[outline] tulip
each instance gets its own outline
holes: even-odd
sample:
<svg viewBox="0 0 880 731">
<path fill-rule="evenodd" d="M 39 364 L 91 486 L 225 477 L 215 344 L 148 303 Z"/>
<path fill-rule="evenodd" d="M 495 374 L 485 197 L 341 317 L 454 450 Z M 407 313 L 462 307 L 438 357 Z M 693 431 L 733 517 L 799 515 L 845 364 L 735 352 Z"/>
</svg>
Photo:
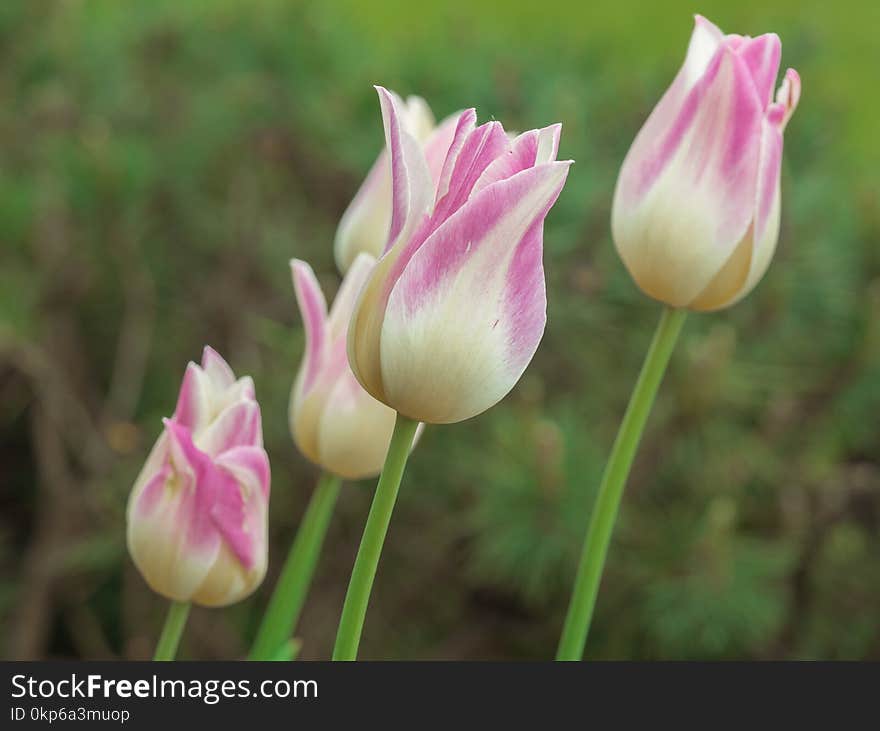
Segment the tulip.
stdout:
<svg viewBox="0 0 880 731">
<path fill-rule="evenodd" d="M 383 149 L 340 221 L 334 243 L 335 258 L 340 271 L 347 272 L 359 253 L 369 253 L 374 259 L 379 257 L 387 240 L 392 211 L 392 186 L 390 161 L 387 151 Z M 456 127 L 457 117 L 449 117 L 437 126 L 429 105 L 419 96 L 410 96 L 400 107 L 400 122 L 423 149 L 434 179 L 438 178 Z"/>
<path fill-rule="evenodd" d="M 563 188 L 570 162 L 556 162 L 560 124 L 510 137 L 497 121 L 478 126 L 473 108 L 458 115 L 445 159 L 435 175 L 428 155 L 407 127 L 401 99 L 378 86 L 391 172 L 391 218 L 383 253 L 357 297 L 348 334 L 348 360 L 354 374 L 366 391 L 398 413 L 352 572 L 333 649 L 333 660 L 355 660 L 370 595 L 411 443 L 419 422 L 452 423 L 474 416 L 494 405 L 511 390 L 532 358 L 542 336 L 546 320 L 546 295 L 542 263 L 543 221 Z"/>
<path fill-rule="evenodd" d="M 499 121 L 476 126 L 474 109 L 463 112 L 457 120 L 449 150 L 435 184 L 427 157 L 404 123 L 400 99 L 378 86 L 392 173 L 393 203 L 390 229 L 382 258 L 373 270 L 357 302 L 348 337 L 349 362 L 356 377 L 370 394 L 411 420 L 434 423 L 455 423 L 485 411 L 506 395 L 517 382 L 536 351 L 546 323 L 546 297 L 542 261 L 543 221 L 564 186 L 570 162 L 555 161 L 561 125 L 528 131 L 510 140 Z"/>
<path fill-rule="evenodd" d="M 767 269 L 778 241 L 780 212 L 780 172 L 784 129 L 800 98 L 800 78 L 789 68 L 773 101 L 772 94 L 782 50 L 778 36 L 772 33 L 756 37 L 725 35 L 706 19 L 698 16 L 683 67 L 635 139 L 620 172 L 613 203 L 612 230 L 617 250 L 636 283 L 646 294 L 670 306 L 706 311 L 727 307 L 750 293 Z"/>
<path fill-rule="evenodd" d="M 128 546 L 134 562 L 152 589 L 175 602 L 190 602 L 211 607 L 223 606 L 241 600 L 253 592 L 263 579 L 267 564 L 267 514 L 270 478 L 268 458 L 263 448 L 260 411 L 250 376 L 236 380 L 232 370 L 218 353 L 206 346 L 200 366 L 191 362 L 187 368 L 173 417 L 164 421 L 164 430 L 152 450 L 134 486 L 128 505 Z"/>
<path fill-rule="evenodd" d="M 379 474 L 394 427 L 394 412 L 363 390 L 349 367 L 345 345 L 349 322 L 356 297 L 376 262 L 370 254 L 360 253 L 353 260 L 328 315 L 327 304 L 312 268 L 303 261 L 294 258 L 290 263 L 294 292 L 305 327 L 306 350 L 290 395 L 290 431 L 300 452 L 324 470 L 309 500 L 249 654 L 251 660 L 291 659 L 291 640 L 319 559 L 343 478 L 356 479 Z"/>
<path fill-rule="evenodd" d="M 775 249 L 779 227 L 782 132 L 797 105 L 800 93 L 799 76 L 789 69 L 774 102 L 771 98 L 782 49 L 775 33 L 752 38 L 725 34 L 698 15 L 684 66 L 635 139 L 621 169 L 613 202 L 612 229 L 617 250 L 641 290 L 665 305 L 609 456 L 590 516 L 577 573 L 557 653 L 558 660 L 576 660 L 582 657 L 610 542 L 624 489 L 642 434 L 688 310 L 714 310 L 728 306 L 746 295 L 764 274 Z"/>
<path fill-rule="evenodd" d="M 346 351 L 346 336 L 355 300 L 376 261 L 369 254 L 359 253 L 351 264 L 328 314 L 325 298 L 311 267 L 307 263 L 295 259 L 290 262 L 294 289 L 304 324 L 306 340 L 305 353 L 291 392 L 289 412 L 291 434 L 299 450 L 324 471 L 313 491 L 249 654 L 250 660 L 290 659 L 290 642 L 314 574 L 343 478 L 354 479 L 377 475 L 382 468 L 395 425 L 395 414 L 390 408 L 374 399 L 362 389 L 349 367 Z M 418 435 L 418 428 L 409 440 L 409 449 Z"/>
<path fill-rule="evenodd" d="M 299 260 L 291 260 L 293 282 L 306 333 L 306 352 L 292 390 L 289 410 L 291 431 L 296 445 L 305 456 L 328 472 L 349 479 L 379 475 L 384 460 L 395 421 L 394 410 L 376 400 L 363 390 L 349 367 L 346 351 L 346 337 L 355 300 L 376 262 L 369 254 L 361 253 L 356 257 L 344 279 L 328 316 L 325 298 L 310 266 Z"/>
</svg>

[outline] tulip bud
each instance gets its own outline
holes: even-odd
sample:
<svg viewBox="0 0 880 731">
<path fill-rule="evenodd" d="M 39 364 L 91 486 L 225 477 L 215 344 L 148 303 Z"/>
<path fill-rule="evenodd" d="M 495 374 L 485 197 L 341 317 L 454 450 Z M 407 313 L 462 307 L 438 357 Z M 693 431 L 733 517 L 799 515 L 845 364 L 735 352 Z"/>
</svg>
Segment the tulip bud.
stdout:
<svg viewBox="0 0 880 731">
<path fill-rule="evenodd" d="M 169 599 L 212 607 L 229 605 L 250 595 L 264 578 L 267 562 L 267 518 L 270 480 L 269 460 L 263 448 L 260 410 L 250 376 L 237 380 L 226 362 L 212 348 L 205 347 L 201 365 L 188 364 L 173 417 L 164 421 L 164 431 L 154 446 L 134 486 L 128 505 L 128 546 L 133 560 L 151 588 Z"/>
<path fill-rule="evenodd" d="M 346 272 L 359 253 L 367 253 L 375 259 L 379 257 L 387 241 L 392 209 L 392 188 L 390 162 L 387 150 L 383 149 L 354 198 L 340 220 L 334 243 L 335 258 L 340 271 Z M 400 107 L 401 121 L 411 136 L 422 147 L 435 180 L 438 176 L 454 133 L 457 119 L 451 116 L 437 126 L 430 108 L 422 98 L 412 95 Z"/>
<path fill-rule="evenodd" d="M 546 322 L 546 297 L 542 263 L 543 221 L 564 186 L 570 162 L 556 162 L 560 125 L 526 132 L 511 140 L 497 121 L 476 127 L 474 109 L 459 115 L 451 143 L 435 185 L 426 155 L 402 122 L 401 102 L 395 95 L 379 87 L 392 175 L 392 213 L 387 245 L 358 299 L 348 337 L 349 364 L 360 382 L 371 395 L 409 418 L 429 423 L 452 423 L 474 416 L 494 405 L 511 390 L 534 355 Z"/>
<path fill-rule="evenodd" d="M 344 279 L 328 316 L 325 298 L 310 266 L 303 261 L 293 260 L 291 266 L 295 292 L 304 323 L 306 336 L 306 352 L 292 390 L 289 411 L 291 432 L 298 448 L 307 458 L 327 471 L 348 479 L 358 479 L 377 475 L 381 471 L 394 427 L 395 415 L 391 409 L 373 398 L 361 388 L 349 366 L 346 353 L 346 336 L 355 300 L 375 263 L 371 256 L 362 253 L 356 257 Z"/>
<path fill-rule="evenodd" d="M 713 311 L 731 305 L 751 291 L 767 269 L 777 243 L 780 213 L 780 174 L 784 127 L 798 104 L 801 83 L 795 70 L 789 69 L 774 102 L 772 95 L 781 53 L 780 39 L 773 33 L 754 38 L 725 34 L 703 17 L 698 16 L 683 67 L 638 134 L 622 166 L 613 201 L 612 230 L 617 250 L 635 281 L 646 294 L 670 306 Z"/>
</svg>

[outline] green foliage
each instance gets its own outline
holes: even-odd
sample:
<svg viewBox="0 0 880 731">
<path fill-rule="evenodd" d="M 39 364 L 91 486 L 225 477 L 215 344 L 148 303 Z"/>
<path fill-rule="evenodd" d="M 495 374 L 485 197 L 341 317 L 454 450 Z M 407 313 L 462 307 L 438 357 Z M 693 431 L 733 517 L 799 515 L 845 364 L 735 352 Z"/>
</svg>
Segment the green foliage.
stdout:
<svg viewBox="0 0 880 731">
<path fill-rule="evenodd" d="M 245 653 L 317 474 L 291 446 L 285 410 L 303 342 L 286 263 L 293 255 L 311 261 L 329 293 L 338 285 L 330 248 L 336 223 L 382 144 L 381 122 L 372 83 L 426 96 L 439 117 L 469 105 L 517 130 L 564 121 L 561 155 L 577 161 L 545 231 L 549 321 L 543 345 L 521 384 L 501 405 L 467 424 L 427 430 L 407 470 L 376 584 L 362 647 L 364 657 L 551 657 L 599 475 L 659 313 L 634 287 L 614 252 L 607 221 L 617 169 L 634 134 L 677 68 L 689 30 L 690 3 L 632 4 L 609 0 L 563 6 L 512 1 L 450 4 L 192 1 L 135 3 L 22 1 L 0 3 L 0 390 L 0 507 L 0 606 L 7 654 L 149 657 L 165 611 L 124 557 L 124 510 L 128 491 L 173 402 L 185 364 L 208 342 L 256 381 L 273 473 L 270 576 L 255 598 L 223 612 L 193 611 L 183 657 L 235 657 Z M 880 407 L 880 193 L 876 187 L 878 99 L 870 94 L 878 66 L 876 4 L 740 2 L 705 2 L 703 12 L 731 31 L 777 30 L 784 42 L 784 63 L 802 71 L 805 96 L 786 136 L 782 235 L 776 258 L 759 289 L 730 311 L 688 319 L 624 498 L 587 652 L 590 656 L 619 658 L 880 657 L 880 453 L 877 418 Z M 300 628 L 302 658 L 327 657 L 373 486 L 346 486 Z"/>
</svg>

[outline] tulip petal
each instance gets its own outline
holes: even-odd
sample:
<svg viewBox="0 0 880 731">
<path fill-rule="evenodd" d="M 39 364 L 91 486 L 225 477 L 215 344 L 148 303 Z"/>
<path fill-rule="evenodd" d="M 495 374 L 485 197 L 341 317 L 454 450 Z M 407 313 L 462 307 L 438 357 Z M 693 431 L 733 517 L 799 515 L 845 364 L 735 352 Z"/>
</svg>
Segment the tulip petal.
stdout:
<svg viewBox="0 0 880 731">
<path fill-rule="evenodd" d="M 252 569 L 263 552 L 262 543 L 265 539 L 266 503 L 268 498 L 270 475 L 268 459 L 264 450 L 256 447 L 243 446 L 231 449 L 218 457 L 216 463 L 220 485 L 211 512 L 215 524 L 229 547 L 245 568 Z"/>
<path fill-rule="evenodd" d="M 712 311 L 729 306 L 734 300 L 742 289 L 747 279 L 752 260 L 753 246 L 753 236 L 751 227 L 742 240 L 736 247 L 726 262 L 722 264 L 719 270 L 700 293 L 688 303 L 688 308 L 694 311 Z"/>
<path fill-rule="evenodd" d="M 531 130 L 516 137 L 510 144 L 507 150 L 495 158 L 485 169 L 473 185 L 471 195 L 492 184 L 508 178 L 521 171 L 534 166 L 538 154 L 539 138 L 537 130 Z"/>
<path fill-rule="evenodd" d="M 357 300 L 350 324 L 346 343 L 349 367 L 364 390 L 380 402 L 387 403 L 383 386 L 380 362 L 380 351 L 382 324 L 388 297 L 403 268 L 397 261 L 401 258 L 397 252 L 392 251 L 381 258 L 373 269 Z"/>
<path fill-rule="evenodd" d="M 762 104 L 765 107 L 771 102 L 776 78 L 778 73 L 781 54 L 781 41 L 775 33 L 768 33 L 753 39 L 745 39 L 738 48 L 736 52 L 745 62 L 750 72 L 757 91 Z"/>
<path fill-rule="evenodd" d="M 780 186 L 783 145 L 783 130 L 797 106 L 800 95 L 800 79 L 796 71 L 789 69 L 777 94 L 776 103 L 771 105 L 763 124 L 758 171 L 758 185 L 756 195 L 753 250 L 747 279 L 742 289 L 730 304 L 734 303 L 749 293 L 763 277 L 773 257 L 778 241 L 780 222 L 781 196 Z"/>
<path fill-rule="evenodd" d="M 360 479 L 378 474 L 382 467 L 395 422 L 395 414 L 393 410 L 372 398 L 349 372 L 338 379 L 327 398 L 318 427 L 318 464 L 332 465 L 335 473 L 346 479 Z"/>
<path fill-rule="evenodd" d="M 722 268 L 709 285 L 690 305 L 692 309 L 700 311 L 712 311 L 733 305 L 751 292 L 766 272 L 775 251 L 778 239 L 780 216 L 780 174 L 783 140 L 779 125 L 768 118 L 764 121 L 761 142 L 755 208 L 755 218 L 745 237 Z"/>
<path fill-rule="evenodd" d="M 442 186 L 438 185 L 437 197 L 432 216 L 435 221 L 443 221 L 464 205 L 482 174 L 492 163 L 509 149 L 509 140 L 501 124 L 497 122 L 489 122 L 472 130 L 463 141 L 459 148 L 455 151 L 455 143 L 451 146 L 441 176 Z"/>
<path fill-rule="evenodd" d="M 780 186 L 783 139 L 780 127 L 765 119 L 762 135 L 756 201 L 756 216 L 753 231 L 754 239 L 748 276 L 743 287 L 731 304 L 746 296 L 756 285 L 764 275 L 774 255 L 779 235 L 781 199 Z"/>
<path fill-rule="evenodd" d="M 435 203 L 447 195 L 457 159 L 467 139 L 476 127 L 476 110 L 471 108 L 463 111 L 456 120 L 455 128 L 438 176 L 436 186 Z"/>
<path fill-rule="evenodd" d="M 346 337 L 348 327 L 357 298 L 375 264 L 375 258 L 362 252 L 353 261 L 335 297 L 327 320 L 330 340 L 334 348 L 338 346 L 339 340 Z M 343 352 L 345 348 L 344 341 L 341 345 Z"/>
<path fill-rule="evenodd" d="M 257 447 L 262 446 L 262 437 L 260 408 L 256 401 L 243 400 L 235 402 L 225 409 L 198 435 L 194 441 L 197 447 L 210 456 L 215 457 L 237 445 L 251 445 Z"/>
<path fill-rule="evenodd" d="M 387 243 L 391 218 L 391 203 L 392 191 L 390 161 L 387 150 L 383 150 L 378 157 L 340 220 L 334 240 L 334 255 L 338 268 L 345 273 L 358 253 L 365 252 L 377 257 L 381 254 Z"/>
<path fill-rule="evenodd" d="M 206 421 L 209 416 L 211 408 L 210 385 L 204 370 L 191 361 L 187 366 L 182 383 L 174 413 L 174 420 L 193 430 Z"/>
<path fill-rule="evenodd" d="M 777 207 L 780 190 L 781 165 L 783 148 L 783 136 L 779 127 L 766 119 L 763 124 L 758 170 L 758 184 L 756 194 L 754 231 L 756 246 L 765 236 L 768 225 L 773 217 L 773 209 Z"/>
<path fill-rule="evenodd" d="M 128 507 L 130 514 L 133 510 L 137 514 L 148 514 L 154 511 L 158 502 L 165 494 L 165 485 L 175 476 L 174 471 L 167 458 L 169 446 L 167 434 L 163 431 L 156 443 L 136 482 L 131 494 Z M 183 477 L 191 482 L 193 475 Z"/>
<path fill-rule="evenodd" d="M 221 541 L 217 556 L 204 579 L 192 596 L 191 601 L 201 606 L 212 608 L 220 608 L 245 599 L 253 593 L 265 577 L 267 562 L 266 550 L 263 551 L 254 567 L 249 570 L 244 567 L 227 544 Z"/>
<path fill-rule="evenodd" d="M 128 522 L 128 541 L 131 553 L 147 582 L 157 592 L 180 601 L 189 600 L 207 575 L 221 548 L 221 542 L 210 516 L 211 489 L 202 490 L 201 478 L 204 473 L 204 456 L 194 447 L 187 427 L 165 419 L 169 467 L 147 483 L 140 493 L 133 493 Z"/>
<path fill-rule="evenodd" d="M 236 380 L 233 372 L 229 365 L 214 349 L 209 346 L 205 346 L 203 351 L 202 362 L 201 361 L 202 368 L 210 380 L 215 390 L 223 390 L 228 388 L 234 384 Z"/>
<path fill-rule="evenodd" d="M 561 123 L 541 129 L 528 131 L 519 135 L 512 140 L 508 149 L 497 157 L 483 172 L 474 185 L 471 195 L 491 184 L 507 178 L 525 169 L 556 160 L 561 129 Z"/>
<path fill-rule="evenodd" d="M 460 117 L 460 114 L 449 116 L 441 122 L 424 143 L 424 152 L 431 176 L 435 184 L 439 181 L 446 158 L 453 141 Z"/>
<path fill-rule="evenodd" d="M 225 470 L 234 476 L 245 496 L 246 500 L 268 501 L 270 494 L 271 471 L 267 454 L 263 448 L 249 446 L 238 446 L 226 451 L 215 460 L 216 464 L 222 465 Z"/>
<path fill-rule="evenodd" d="M 423 163 L 426 171 L 427 164 L 421 152 L 405 144 L 406 135 L 401 129 L 394 95 L 381 87 L 376 87 L 379 92 L 388 145 L 391 154 L 393 185 L 396 192 L 394 206 L 398 219 L 405 219 L 404 223 L 392 224 L 392 229 L 400 228 L 399 233 L 390 235 L 384 254 L 373 269 L 357 300 L 350 324 L 347 345 L 349 365 L 362 387 L 376 399 L 385 401 L 379 365 L 379 346 L 382 318 L 387 299 L 393 286 L 412 254 L 423 240 L 429 222 L 426 215 L 431 202 L 424 206 L 421 197 L 426 191 L 423 173 L 418 172 L 410 179 L 408 161 L 417 160 L 412 166 L 417 171 Z M 473 109 L 464 111 L 457 120 L 452 142 L 445 157 L 447 161 L 455 157 L 474 125 L 475 113 Z M 420 214 L 412 217 L 407 203 L 411 184 L 416 187 Z M 453 164 L 445 161 L 437 189 L 443 189 L 452 174 Z M 433 196 L 433 182 L 431 182 L 429 198 Z M 421 227 L 416 234 L 416 226 Z"/>
<path fill-rule="evenodd" d="M 317 449 L 317 433 L 315 427 L 322 405 L 327 382 L 327 356 L 330 350 L 325 298 L 310 266 L 305 262 L 292 259 L 291 264 L 295 294 L 303 319 L 306 337 L 306 349 L 292 389 L 289 406 L 290 428 L 296 442 L 302 452 L 312 459 Z"/>
<path fill-rule="evenodd" d="M 390 294 L 381 333 L 381 376 L 388 399 L 403 414 L 426 422 L 449 423 L 469 418 L 497 403 L 516 383 L 534 353 L 544 329 L 546 304 L 541 256 L 543 220 L 562 189 L 570 163 L 551 163 L 528 169 L 479 191 L 462 207 L 434 231 L 412 257 Z"/>
<path fill-rule="evenodd" d="M 219 535 L 214 531 L 209 540 L 195 545 L 189 541 L 185 527 L 196 511 L 193 498 L 189 494 L 181 493 L 179 499 L 165 498 L 150 513 L 139 511 L 136 519 L 129 520 L 127 540 L 132 557 L 148 584 L 154 591 L 176 601 L 190 601 L 194 594 L 204 581 L 216 559 L 222 545 Z"/>
<path fill-rule="evenodd" d="M 717 51 L 724 41 L 725 37 L 722 31 L 710 21 L 701 15 L 695 15 L 695 23 L 690 40 L 684 64 L 680 73 L 673 85 L 672 89 L 682 92 L 686 92 L 696 84 L 706 71 Z M 678 81 L 682 82 L 676 86 Z"/>
<path fill-rule="evenodd" d="M 295 259 L 290 261 L 296 298 L 303 320 L 306 339 L 306 350 L 302 370 L 303 376 L 301 386 L 303 392 L 307 392 L 312 386 L 320 373 L 327 340 L 327 310 L 325 298 L 312 269 L 306 262 Z"/>
<path fill-rule="evenodd" d="M 419 225 L 430 208 L 434 187 L 427 161 L 419 143 L 407 130 L 401 114 L 399 98 L 385 88 L 377 86 L 384 123 L 387 147 L 390 153 L 392 188 L 392 209 L 388 240 L 385 249 L 386 253 L 398 239 L 407 240 L 412 230 Z"/>
<path fill-rule="evenodd" d="M 358 253 L 367 253 L 378 259 L 388 242 L 391 219 L 392 179 L 389 153 L 387 149 L 383 149 L 340 220 L 334 242 L 334 255 L 340 271 L 347 272 Z M 456 127 L 457 115 L 446 119 L 435 128 L 433 115 L 425 101 L 419 97 L 409 97 L 401 112 L 403 125 L 419 143 L 424 145 L 424 152 L 433 182 L 438 179 Z"/>
<path fill-rule="evenodd" d="M 418 142 L 424 142 L 430 136 L 436 125 L 434 116 L 428 104 L 422 97 L 415 95 L 410 95 L 400 109 L 404 112 L 404 120 L 408 131 Z"/>
<path fill-rule="evenodd" d="M 777 93 L 776 98 L 776 103 L 783 107 L 778 120 L 770 120 L 776 121 L 782 132 L 784 130 L 788 122 L 798 105 L 801 93 L 801 81 L 798 73 L 793 69 L 789 68 L 786 72 L 784 80 Z"/>
<path fill-rule="evenodd" d="M 724 41 L 724 34 L 713 24 L 702 16 L 697 15 L 684 64 L 672 83 L 651 113 L 633 143 L 624 165 L 631 159 L 639 160 L 638 171 L 632 171 L 625 180 L 622 175 L 617 185 L 625 183 L 620 192 L 628 200 L 639 195 L 652 184 L 676 151 L 682 136 L 692 121 L 698 107 L 699 95 L 694 92 L 695 88 L 704 78 L 712 61 L 716 59 Z"/>
<path fill-rule="evenodd" d="M 541 164 L 557 160 L 558 150 L 561 136 L 562 126 L 561 122 L 538 130 L 539 139 L 538 142 L 538 150 L 536 157 L 535 164 Z"/>
<path fill-rule="evenodd" d="M 242 399 L 247 400 L 255 400 L 256 394 L 253 379 L 249 376 L 244 376 L 236 381 L 230 389 L 226 393 L 229 404 L 233 401 Z"/>
</svg>

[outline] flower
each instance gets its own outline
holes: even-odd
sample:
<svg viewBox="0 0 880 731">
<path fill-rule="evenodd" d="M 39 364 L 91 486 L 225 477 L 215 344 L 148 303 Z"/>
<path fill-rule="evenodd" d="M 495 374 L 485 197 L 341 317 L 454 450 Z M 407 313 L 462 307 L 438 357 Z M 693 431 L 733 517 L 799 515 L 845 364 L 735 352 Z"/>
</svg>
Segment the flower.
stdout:
<svg viewBox="0 0 880 731">
<path fill-rule="evenodd" d="M 260 410 L 250 376 L 237 380 L 227 363 L 212 348 L 205 347 L 201 366 L 191 363 L 187 366 L 173 418 L 164 419 L 164 430 L 152 450 L 134 486 L 128 504 L 128 546 L 134 562 L 151 588 L 169 599 L 209 606 L 224 606 L 247 597 L 262 582 L 267 566 L 267 518 L 270 481 L 269 461 L 263 447 Z"/>
<path fill-rule="evenodd" d="M 780 173 L 784 129 L 800 98 L 800 78 L 794 70 L 789 69 L 773 101 L 772 94 L 781 55 L 780 39 L 773 33 L 755 37 L 725 35 L 707 19 L 697 16 L 684 65 L 638 134 L 620 170 L 613 203 L 612 230 L 617 250 L 635 281 L 646 294 L 669 305 L 697 310 L 715 310 L 731 305 L 751 291 L 764 274 L 774 253 L 779 231 L 780 205 Z"/>
<path fill-rule="evenodd" d="M 546 322 L 546 296 L 542 261 L 543 221 L 564 186 L 570 162 L 555 161 L 561 125 L 526 132 L 511 140 L 498 121 L 476 126 L 474 109 L 462 112 L 435 185 L 424 151 L 403 124 L 400 99 L 378 86 L 392 173 L 393 206 L 388 241 L 357 302 L 348 337 L 349 362 L 356 377 L 371 395 L 409 418 L 432 423 L 454 423 L 485 411 L 509 393 L 534 355 Z"/>
<path fill-rule="evenodd" d="M 355 300 L 376 261 L 371 256 L 362 253 L 356 257 L 344 279 L 328 316 L 325 298 L 310 266 L 301 260 L 291 260 L 294 289 L 305 326 L 306 352 L 291 393 L 289 413 L 291 433 L 298 448 L 306 457 L 327 471 L 349 479 L 357 479 L 376 475 L 381 471 L 395 422 L 395 412 L 363 391 L 349 367 L 346 351 L 346 336 Z"/>
<path fill-rule="evenodd" d="M 370 254 L 374 259 L 379 257 L 387 241 L 392 209 L 392 191 L 390 162 L 387 150 L 383 149 L 340 221 L 335 237 L 334 250 L 337 265 L 344 274 L 360 252 Z M 432 112 L 425 100 L 417 96 L 410 96 L 400 107 L 400 120 L 412 137 L 422 146 L 434 180 L 437 179 L 455 130 L 457 118 L 453 115 L 436 126 Z"/>
</svg>

